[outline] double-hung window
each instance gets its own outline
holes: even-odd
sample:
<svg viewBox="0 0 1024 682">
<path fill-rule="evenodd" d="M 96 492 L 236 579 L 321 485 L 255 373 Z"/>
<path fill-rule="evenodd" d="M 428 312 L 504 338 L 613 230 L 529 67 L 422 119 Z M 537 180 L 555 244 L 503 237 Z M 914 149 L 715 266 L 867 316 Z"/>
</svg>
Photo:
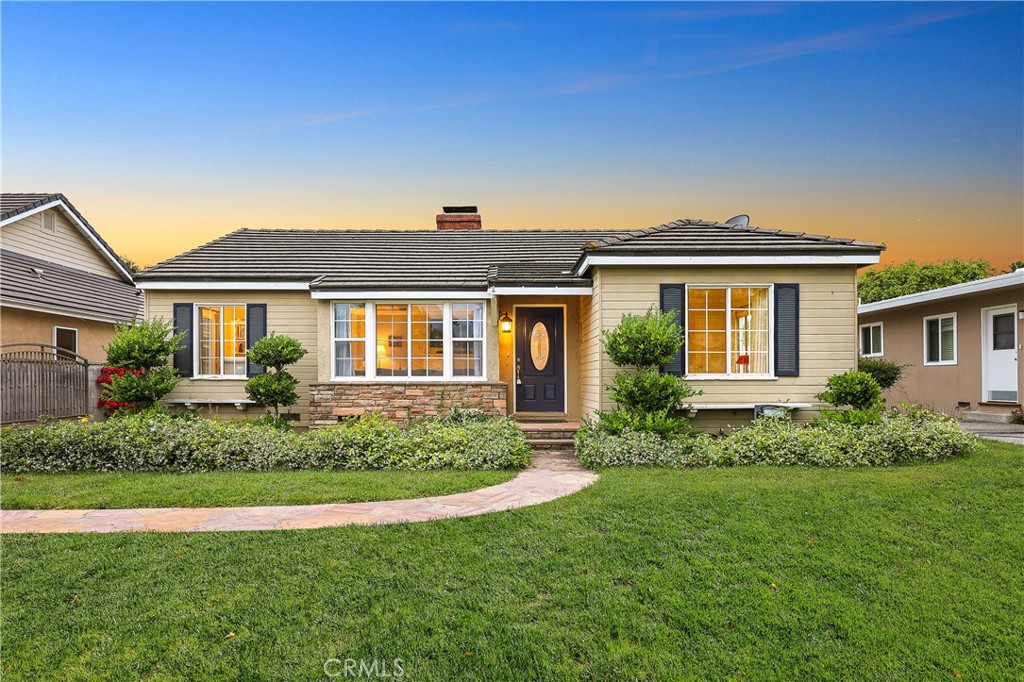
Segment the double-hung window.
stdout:
<svg viewBox="0 0 1024 682">
<path fill-rule="evenodd" d="M 859 326 L 860 336 L 860 354 L 865 357 L 883 356 L 883 322 L 868 324 Z"/>
<path fill-rule="evenodd" d="M 196 305 L 196 315 L 198 333 L 197 356 L 199 377 L 246 377 L 246 305 Z"/>
<path fill-rule="evenodd" d="M 335 378 L 403 378 L 413 380 L 429 380 L 449 378 L 484 378 L 485 308 L 484 303 L 408 302 L 367 302 L 351 303 L 335 302 L 333 306 L 333 372 Z"/>
<path fill-rule="evenodd" d="M 956 313 L 948 313 L 924 318 L 924 365 L 956 365 L 956 355 L 957 336 L 956 325 Z"/>
<path fill-rule="evenodd" d="M 691 376 L 715 376 L 766 377 L 771 375 L 770 286 L 687 286 L 686 341 L 687 374 Z"/>
</svg>

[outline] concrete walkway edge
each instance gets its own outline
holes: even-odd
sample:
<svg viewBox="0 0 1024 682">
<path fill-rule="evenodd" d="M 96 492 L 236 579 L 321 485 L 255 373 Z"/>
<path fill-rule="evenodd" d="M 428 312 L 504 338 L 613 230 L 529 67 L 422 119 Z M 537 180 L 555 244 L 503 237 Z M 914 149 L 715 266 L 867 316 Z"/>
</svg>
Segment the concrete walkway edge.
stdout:
<svg viewBox="0 0 1024 682">
<path fill-rule="evenodd" d="M 472 491 L 437 497 L 373 502 L 292 506 L 54 510 L 0 510 L 0 532 L 9 534 L 30 533 L 94 533 L 136 531 L 178 532 L 249 531 L 320 528 L 353 525 L 393 524 L 473 516 L 541 504 L 579 491 L 597 480 L 597 473 L 581 469 L 575 462 L 553 457 L 537 457 L 533 465 L 508 482 Z"/>
</svg>

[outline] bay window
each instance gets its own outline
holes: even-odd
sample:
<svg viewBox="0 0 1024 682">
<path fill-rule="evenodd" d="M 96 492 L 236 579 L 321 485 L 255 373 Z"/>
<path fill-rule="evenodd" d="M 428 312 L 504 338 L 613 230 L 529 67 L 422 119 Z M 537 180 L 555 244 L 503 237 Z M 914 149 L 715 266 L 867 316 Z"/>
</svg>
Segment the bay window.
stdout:
<svg viewBox="0 0 1024 682">
<path fill-rule="evenodd" d="M 198 375 L 212 377 L 246 377 L 246 305 L 197 305 L 196 310 L 198 333 Z"/>
<path fill-rule="evenodd" d="M 333 303 L 333 370 L 335 378 L 398 378 L 431 380 L 449 378 L 484 378 L 485 307 L 483 303 L 401 302 L 373 303 L 339 303 Z"/>
<path fill-rule="evenodd" d="M 690 286 L 687 288 L 686 353 L 688 375 L 746 376 L 769 376 L 771 372 L 770 357 L 770 287 Z"/>
</svg>

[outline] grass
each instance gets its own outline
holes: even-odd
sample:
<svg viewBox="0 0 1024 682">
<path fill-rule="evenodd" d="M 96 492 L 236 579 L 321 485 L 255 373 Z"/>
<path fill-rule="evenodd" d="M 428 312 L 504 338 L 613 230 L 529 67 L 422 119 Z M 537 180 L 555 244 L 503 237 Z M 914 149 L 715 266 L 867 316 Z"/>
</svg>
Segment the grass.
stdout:
<svg viewBox="0 0 1024 682">
<path fill-rule="evenodd" d="M 781 679 L 1021 679 L 1024 667 L 1024 448 L 988 442 L 980 452 L 962 460 L 887 469 L 748 468 L 709 470 L 608 470 L 597 484 L 575 495 L 540 506 L 478 517 L 408 525 L 258 533 L 5 536 L 2 540 L 2 674 L 5 681 L 129 679 L 318 680 L 327 659 L 401 660 L 406 680 L 556 680 Z"/>
<path fill-rule="evenodd" d="M 451 494 L 498 484 L 513 478 L 518 471 L 433 471 L 413 472 L 391 471 L 279 471 L 275 472 L 219 472 L 186 474 L 134 473 L 8 474 L 0 476 L 0 507 L 7 509 L 73 509 L 159 507 L 199 507 L 309 504 L 376 501 Z"/>
</svg>

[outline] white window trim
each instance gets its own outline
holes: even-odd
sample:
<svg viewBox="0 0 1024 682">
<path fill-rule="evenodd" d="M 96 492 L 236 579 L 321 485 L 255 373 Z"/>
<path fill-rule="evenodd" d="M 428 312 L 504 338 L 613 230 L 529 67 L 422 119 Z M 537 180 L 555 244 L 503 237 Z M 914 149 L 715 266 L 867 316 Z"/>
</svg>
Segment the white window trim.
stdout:
<svg viewBox="0 0 1024 682">
<path fill-rule="evenodd" d="M 952 366 L 958 364 L 958 325 L 956 312 L 952 312 L 924 317 L 922 323 L 922 337 L 923 365 L 928 366 Z M 940 320 L 951 317 L 953 321 L 953 355 L 952 360 L 942 361 L 944 360 L 932 361 L 928 361 L 928 322 L 932 320 Z M 940 347 L 939 350 L 939 356 L 941 359 L 941 323 L 940 321 L 939 338 Z"/>
<path fill-rule="evenodd" d="M 858 344 L 862 344 L 863 338 L 863 329 L 870 329 L 876 326 L 880 328 L 880 343 L 881 349 L 877 352 L 865 353 L 862 345 L 859 346 L 860 356 L 863 357 L 882 357 L 884 354 L 884 323 L 882 321 L 859 325 L 858 329 Z"/>
<path fill-rule="evenodd" d="M 242 375 L 214 374 L 203 374 L 199 373 L 201 365 L 200 361 L 199 308 L 228 307 L 241 307 L 246 309 L 245 317 L 246 333 L 246 353 L 248 349 L 248 307 L 246 303 L 193 303 L 193 310 L 192 335 L 194 375 L 190 379 L 197 380 L 230 381 L 248 381 L 248 361 L 246 361 L 246 370 Z M 221 366 L 224 367 L 223 350 L 223 337 L 221 343 Z"/>
<path fill-rule="evenodd" d="M 774 344 L 775 338 L 774 284 L 759 283 L 713 284 L 703 284 L 696 283 L 685 285 L 684 300 L 684 314 L 689 314 L 688 297 L 690 289 L 766 288 L 768 292 L 768 374 L 734 374 L 728 371 L 731 352 L 731 329 L 726 329 L 726 344 L 727 372 L 720 374 L 711 373 L 695 374 L 686 373 L 684 377 L 687 381 L 720 380 L 743 381 L 760 381 L 776 379 L 774 362 L 775 356 L 775 349 Z M 726 321 L 728 327 L 731 308 L 730 297 L 726 295 Z M 683 347 L 684 359 L 684 367 L 688 368 L 688 337 Z M 688 324 L 684 328 L 684 333 L 688 335 Z"/>
<path fill-rule="evenodd" d="M 52 335 L 53 338 L 52 345 L 57 347 L 57 334 L 58 330 L 73 331 L 75 335 L 75 346 L 72 352 L 76 355 L 78 354 L 79 344 L 79 330 L 75 328 L 58 325 L 54 325 Z"/>
<path fill-rule="evenodd" d="M 358 301 L 341 299 L 330 301 L 330 328 L 329 333 L 331 382 L 360 383 L 445 383 L 462 382 L 483 383 L 488 380 L 489 307 L 486 299 L 470 300 L 414 300 Z M 376 370 L 376 307 L 378 303 L 383 304 L 423 305 L 436 304 L 442 305 L 444 323 L 443 346 L 443 374 L 439 376 L 378 376 Z M 452 306 L 463 303 L 477 303 L 483 307 L 482 376 L 453 375 L 453 357 Z M 335 303 L 361 304 L 365 306 L 365 376 L 337 376 L 336 371 L 336 338 Z"/>
</svg>

